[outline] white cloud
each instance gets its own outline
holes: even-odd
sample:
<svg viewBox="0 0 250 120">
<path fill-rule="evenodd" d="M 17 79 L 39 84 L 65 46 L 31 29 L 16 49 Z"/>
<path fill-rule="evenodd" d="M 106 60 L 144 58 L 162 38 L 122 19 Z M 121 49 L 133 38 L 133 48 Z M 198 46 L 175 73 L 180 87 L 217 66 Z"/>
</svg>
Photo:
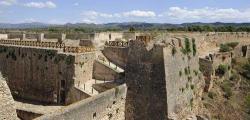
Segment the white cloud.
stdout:
<svg viewBox="0 0 250 120">
<path fill-rule="evenodd" d="M 135 10 L 131 11 L 122 13 L 123 16 L 128 17 L 155 17 L 156 16 L 155 12 L 151 11 L 144 11 L 138 10 Z"/>
<path fill-rule="evenodd" d="M 169 17 L 174 19 L 185 20 L 187 19 L 192 20 L 199 20 L 204 21 L 202 20 L 211 21 L 243 21 L 250 20 L 250 9 L 240 10 L 231 8 L 223 9 L 215 8 L 211 8 L 207 7 L 198 9 L 192 9 L 176 7 L 170 7 L 168 12 L 164 13 Z"/>
<path fill-rule="evenodd" d="M 0 3 L 0 5 L 9 6 L 10 6 L 16 3 L 18 1 L 14 0 L 1 0 Z"/>
<path fill-rule="evenodd" d="M 111 13 L 113 14 L 99 12 L 93 11 L 86 11 L 82 12 L 82 15 L 86 17 L 89 17 L 91 19 L 95 19 L 99 17 L 106 18 L 114 18 L 129 17 L 156 17 L 156 14 L 152 11 L 144 11 L 138 10 L 134 10 L 132 11 L 125 12 L 119 13 Z"/>
<path fill-rule="evenodd" d="M 97 22 L 93 20 L 88 19 L 84 19 L 80 22 L 87 23 L 92 23 L 97 24 Z"/>
<path fill-rule="evenodd" d="M 24 6 L 28 7 L 37 8 L 56 8 L 57 7 L 56 4 L 50 1 L 46 1 L 48 2 L 32 2 L 24 4 Z"/>
<path fill-rule="evenodd" d="M 107 18 L 111 18 L 114 16 L 111 14 L 104 13 L 93 11 L 85 11 L 81 14 L 85 17 L 89 17 L 91 19 L 95 19 L 99 17 Z"/>
<path fill-rule="evenodd" d="M 145 18 L 153 18 L 157 16 L 153 11 L 146 11 L 138 10 L 134 10 L 132 11 L 116 13 L 106 13 L 94 11 L 85 11 L 81 13 L 81 14 L 84 19 L 82 22 L 91 23 L 97 23 L 96 21 L 103 22 L 103 20 L 112 21 L 119 20 L 117 21 L 128 19 L 137 21 L 135 20 L 137 20 L 141 18 L 141 20 L 145 20 Z"/>
</svg>

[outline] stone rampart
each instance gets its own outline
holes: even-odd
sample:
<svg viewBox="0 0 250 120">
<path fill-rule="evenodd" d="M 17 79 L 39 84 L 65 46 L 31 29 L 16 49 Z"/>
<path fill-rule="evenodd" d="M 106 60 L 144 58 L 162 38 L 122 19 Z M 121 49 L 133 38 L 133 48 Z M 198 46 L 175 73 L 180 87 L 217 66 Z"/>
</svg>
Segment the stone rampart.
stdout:
<svg viewBox="0 0 250 120">
<path fill-rule="evenodd" d="M 106 91 L 97 95 L 78 102 L 77 102 L 52 113 L 45 115 L 35 119 L 36 120 L 82 120 L 80 119 L 89 120 L 124 120 L 125 101 L 127 88 L 125 84 Z"/>
<path fill-rule="evenodd" d="M 111 62 L 122 68 L 125 68 L 126 66 L 128 55 L 128 48 L 124 47 L 107 47 L 109 46 L 105 47 L 103 51 L 102 52 L 107 59 Z"/>
<path fill-rule="evenodd" d="M 3 120 L 18 120 L 16 110 L 14 101 L 9 88 L 5 80 L 2 76 L 1 74 L 0 77 L 0 109 L 1 107 L 0 112 L 0 119 Z"/>
<path fill-rule="evenodd" d="M 12 92 L 15 97 L 19 97 L 25 99 L 48 103 L 65 104 L 70 104 L 73 100 L 69 97 L 71 90 L 75 85 L 73 84 L 80 84 L 92 79 L 93 62 L 95 58 L 95 54 L 92 52 L 77 54 L 64 53 L 55 49 L 34 48 L 18 46 L 12 46 L 0 45 L 0 69 L 3 73 L 3 74 L 7 79 L 9 85 Z"/>
<path fill-rule="evenodd" d="M 115 69 L 117 68 L 113 68 L 105 61 L 97 61 L 97 59 L 94 63 L 93 74 L 93 78 L 95 79 L 102 80 L 106 81 L 117 80 L 121 79 L 123 76 L 122 74 L 124 74 L 119 72 Z"/>
</svg>

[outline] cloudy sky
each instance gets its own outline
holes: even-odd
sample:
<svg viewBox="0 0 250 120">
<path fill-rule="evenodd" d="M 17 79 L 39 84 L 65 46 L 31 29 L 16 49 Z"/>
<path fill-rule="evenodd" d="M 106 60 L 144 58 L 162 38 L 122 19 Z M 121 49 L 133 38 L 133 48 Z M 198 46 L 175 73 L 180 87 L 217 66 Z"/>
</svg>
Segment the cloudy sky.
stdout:
<svg viewBox="0 0 250 120">
<path fill-rule="evenodd" d="M 69 23 L 77 23 L 81 22 L 90 23 L 98 23 L 121 22 L 144 22 L 167 23 L 201 22 L 250 22 L 250 0 L 0 0 L 0 23 L 12 23 L 35 22 L 54 23 L 58 24 Z"/>
</svg>

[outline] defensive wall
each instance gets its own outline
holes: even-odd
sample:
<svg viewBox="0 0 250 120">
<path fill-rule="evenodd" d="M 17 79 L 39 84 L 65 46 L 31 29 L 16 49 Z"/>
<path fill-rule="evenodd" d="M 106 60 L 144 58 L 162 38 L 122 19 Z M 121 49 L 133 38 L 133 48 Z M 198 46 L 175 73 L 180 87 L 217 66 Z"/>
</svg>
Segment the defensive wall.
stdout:
<svg viewBox="0 0 250 120">
<path fill-rule="evenodd" d="M 118 86 L 115 88 L 111 89 L 92 97 L 75 103 L 65 107 L 59 110 L 49 114 L 47 114 L 35 119 L 36 120 L 78 120 L 82 119 L 87 120 L 124 120 L 125 102 L 126 98 L 126 94 L 127 88 L 125 84 Z"/>
<path fill-rule="evenodd" d="M 210 54 L 204 58 L 199 58 L 199 61 L 200 69 L 202 72 L 204 76 L 206 84 L 205 91 L 209 91 L 212 88 L 213 84 L 213 80 L 216 79 L 220 78 L 220 80 L 222 76 L 218 75 L 216 71 L 220 65 L 226 66 L 227 67 L 227 71 L 226 72 L 223 76 L 223 78 L 229 78 L 230 76 L 231 63 L 232 61 L 233 56 L 233 52 L 217 52 L 219 53 Z"/>
<path fill-rule="evenodd" d="M 170 118 L 177 119 L 181 119 L 194 112 L 198 113 L 198 106 L 196 106 L 197 101 L 201 100 L 201 95 L 203 90 L 204 82 L 200 79 L 203 79 L 201 72 L 199 70 L 198 59 L 198 55 L 191 53 L 187 54 L 181 53 L 185 42 L 183 36 L 180 40 L 175 40 L 168 42 L 157 42 L 161 44 L 153 44 L 151 49 L 147 47 L 151 44 L 151 38 L 140 36 L 136 40 L 132 40 L 127 43 L 123 43 L 115 41 L 109 42 L 106 45 L 104 49 L 104 54 L 109 60 L 119 64 L 120 61 L 123 61 L 123 65 L 125 70 L 125 82 L 128 87 L 126 102 L 126 110 L 125 114 L 127 120 L 136 119 L 134 120 L 147 119 L 166 119 Z M 191 45 L 190 48 L 193 48 L 192 44 L 195 44 L 190 37 L 189 41 Z M 120 56 L 118 60 L 116 56 Z M 110 52 L 113 55 L 109 55 Z M 118 62 L 116 61 L 121 60 Z"/>
<path fill-rule="evenodd" d="M 17 117 L 17 116 L 14 100 L 12 96 L 9 88 L 5 80 L 2 76 L 0 72 L 0 109 L 1 107 L 0 112 L 0 119 L 3 120 L 20 120 Z"/>
<path fill-rule="evenodd" d="M 3 73 L 3 74 L 7 79 L 8 84 L 14 96 L 19 98 L 37 101 L 46 103 L 61 104 L 69 104 L 90 96 L 80 92 L 75 86 L 86 83 L 85 82 L 92 79 L 93 64 L 95 57 L 95 52 L 90 49 L 86 48 L 78 47 L 70 47 L 66 46 L 56 43 L 53 43 L 26 41 L 1 40 L 0 43 L 0 69 Z M 60 46 L 58 48 L 57 44 Z"/>
</svg>

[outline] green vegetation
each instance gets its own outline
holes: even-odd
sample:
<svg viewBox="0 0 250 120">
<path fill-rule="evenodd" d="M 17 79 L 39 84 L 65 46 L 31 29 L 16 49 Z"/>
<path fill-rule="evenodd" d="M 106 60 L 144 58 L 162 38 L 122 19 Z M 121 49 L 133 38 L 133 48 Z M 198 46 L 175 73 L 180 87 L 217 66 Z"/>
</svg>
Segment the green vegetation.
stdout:
<svg viewBox="0 0 250 120">
<path fill-rule="evenodd" d="M 191 82 L 192 81 L 192 77 L 190 76 L 188 76 L 188 82 Z"/>
<path fill-rule="evenodd" d="M 198 75 L 198 71 L 197 70 L 193 70 L 193 71 L 196 77 Z"/>
<path fill-rule="evenodd" d="M 69 65 L 73 63 L 74 61 L 74 57 L 71 55 L 70 55 L 66 57 L 65 62 L 68 66 Z"/>
<path fill-rule="evenodd" d="M 85 63 L 84 62 L 80 62 L 80 67 L 82 68 Z"/>
<path fill-rule="evenodd" d="M 234 49 L 239 43 L 240 42 L 232 42 L 228 43 L 222 44 L 220 46 L 220 52 L 228 52 Z"/>
<path fill-rule="evenodd" d="M 182 75 L 182 71 L 179 71 L 179 75 L 181 78 Z"/>
<path fill-rule="evenodd" d="M 225 98 L 230 99 L 231 96 L 233 95 L 231 87 L 232 87 L 231 83 L 229 82 L 227 81 L 229 80 L 225 80 L 222 84 L 221 87 L 224 92 L 225 92 L 224 96 Z"/>
<path fill-rule="evenodd" d="M 223 52 L 228 52 L 232 50 L 233 49 L 229 46 L 225 44 L 221 44 L 220 46 L 220 50 L 218 51 Z"/>
<path fill-rule="evenodd" d="M 231 43 L 226 43 L 226 45 L 227 45 L 234 49 L 239 43 L 240 42 L 229 42 Z"/>
<path fill-rule="evenodd" d="M 228 70 L 228 66 L 226 65 L 220 64 L 216 70 L 217 71 L 215 71 L 217 75 L 221 76 L 225 75 L 225 74 Z"/>
<path fill-rule="evenodd" d="M 191 47 L 190 42 L 188 38 L 185 38 L 185 42 L 184 40 L 185 44 L 184 48 L 181 49 L 182 53 L 185 54 L 189 54 L 191 51 Z"/>
<path fill-rule="evenodd" d="M 192 90 L 193 90 L 195 86 L 193 84 L 190 86 Z"/>
<path fill-rule="evenodd" d="M 196 39 L 192 38 L 192 44 L 193 52 L 193 56 L 195 56 L 197 51 L 195 40 Z"/>
<path fill-rule="evenodd" d="M 243 68 L 242 74 L 245 78 L 250 79 L 250 63 L 248 63 L 244 65 Z"/>
<path fill-rule="evenodd" d="M 188 75 L 188 70 L 189 69 L 185 68 L 184 67 L 185 75 Z"/>
<path fill-rule="evenodd" d="M 216 98 L 216 94 L 213 92 L 208 92 L 208 97 L 212 99 L 214 99 L 215 96 Z"/>
<path fill-rule="evenodd" d="M 245 98 L 245 103 L 249 113 L 250 113 L 250 94 L 248 94 Z"/>
</svg>

